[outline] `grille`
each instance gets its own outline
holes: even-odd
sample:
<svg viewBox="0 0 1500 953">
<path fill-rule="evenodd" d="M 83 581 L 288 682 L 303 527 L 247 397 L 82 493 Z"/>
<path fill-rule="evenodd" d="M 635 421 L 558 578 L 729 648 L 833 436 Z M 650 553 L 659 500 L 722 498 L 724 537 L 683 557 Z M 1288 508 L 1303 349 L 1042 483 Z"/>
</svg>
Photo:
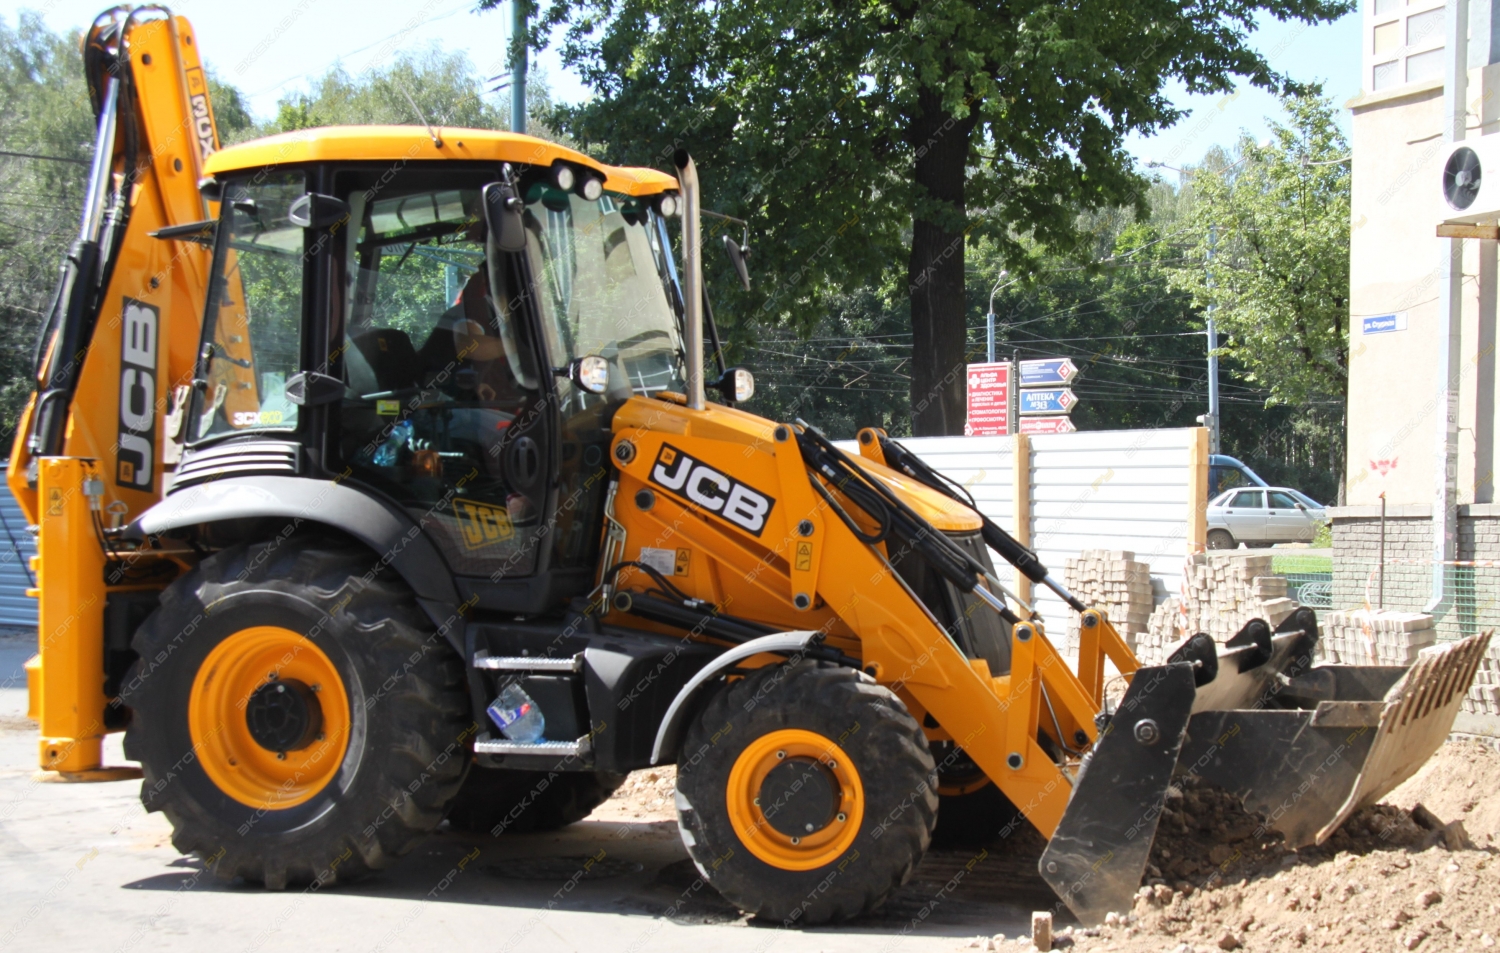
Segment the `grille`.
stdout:
<svg viewBox="0 0 1500 953">
<path fill-rule="evenodd" d="M 257 474 L 295 475 L 300 472 L 300 446 L 295 443 L 279 441 L 244 441 L 185 452 L 167 490 L 168 495 L 182 488 L 229 476 Z"/>
</svg>

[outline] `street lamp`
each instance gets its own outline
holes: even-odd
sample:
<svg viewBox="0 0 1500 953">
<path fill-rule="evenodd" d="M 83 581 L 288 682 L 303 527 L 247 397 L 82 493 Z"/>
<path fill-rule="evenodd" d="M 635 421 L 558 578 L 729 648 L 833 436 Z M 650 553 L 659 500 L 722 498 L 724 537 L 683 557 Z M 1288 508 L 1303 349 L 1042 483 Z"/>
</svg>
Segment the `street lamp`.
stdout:
<svg viewBox="0 0 1500 953">
<path fill-rule="evenodd" d="M 987 360 L 990 364 L 995 362 L 995 321 L 994 300 L 998 291 L 1021 280 L 1019 276 L 1008 282 L 1003 282 L 1009 272 L 1003 268 L 997 277 L 997 281 L 990 294 L 988 312 L 986 316 L 987 342 Z"/>
</svg>

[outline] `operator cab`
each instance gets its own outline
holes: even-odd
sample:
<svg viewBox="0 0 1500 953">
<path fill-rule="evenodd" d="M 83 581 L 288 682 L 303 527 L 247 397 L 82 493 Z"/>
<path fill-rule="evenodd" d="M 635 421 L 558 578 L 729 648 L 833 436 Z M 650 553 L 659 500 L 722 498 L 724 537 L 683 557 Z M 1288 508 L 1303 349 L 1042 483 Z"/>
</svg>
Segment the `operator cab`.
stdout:
<svg viewBox="0 0 1500 953">
<path fill-rule="evenodd" d="M 594 583 L 613 413 L 629 396 L 685 391 L 683 338 L 666 265 L 666 233 L 657 223 L 663 191 L 627 181 L 605 188 L 607 170 L 580 154 L 526 136 L 474 130 L 444 130 L 440 146 L 423 129 L 364 127 L 295 133 L 222 151 L 209 164 L 220 212 L 199 360 L 185 424 L 185 452 L 168 494 L 227 475 L 287 473 L 344 483 L 377 498 L 435 543 L 463 598 L 490 609 L 530 614 L 590 589 Z M 485 188 L 499 185 L 512 197 L 524 230 L 524 248 L 498 248 L 484 213 Z M 593 381 L 580 380 L 577 368 L 584 357 L 603 358 Z"/>
</svg>

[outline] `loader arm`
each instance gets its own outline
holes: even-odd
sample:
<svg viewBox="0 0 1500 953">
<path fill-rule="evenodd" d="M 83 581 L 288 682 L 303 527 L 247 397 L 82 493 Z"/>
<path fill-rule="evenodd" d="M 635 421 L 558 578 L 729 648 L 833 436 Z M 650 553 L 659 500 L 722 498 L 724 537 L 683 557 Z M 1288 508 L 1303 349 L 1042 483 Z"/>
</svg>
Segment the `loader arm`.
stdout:
<svg viewBox="0 0 1500 953">
<path fill-rule="evenodd" d="M 109 10 L 96 21 L 85 39 L 85 63 L 97 117 L 97 136 L 79 234 L 62 265 L 59 288 L 39 338 L 35 391 L 19 423 L 6 480 L 30 523 L 38 525 L 39 658 L 28 668 L 41 725 L 41 765 L 47 769 L 79 774 L 100 768 L 100 738 L 120 720 L 108 704 L 119 679 L 108 672 L 106 614 L 139 618 L 123 607 L 129 593 L 158 588 L 177 571 L 171 561 L 119 553 L 111 531 L 159 500 L 164 468 L 171 465 L 176 435 L 164 425 L 192 382 L 210 253 L 185 226 L 207 220 L 210 210 L 198 188 L 204 161 L 218 146 L 206 76 L 189 22 L 155 6 Z M 115 634 L 115 668 L 128 663 L 128 631 Z M 175 239 L 152 237 L 165 228 Z"/>
</svg>

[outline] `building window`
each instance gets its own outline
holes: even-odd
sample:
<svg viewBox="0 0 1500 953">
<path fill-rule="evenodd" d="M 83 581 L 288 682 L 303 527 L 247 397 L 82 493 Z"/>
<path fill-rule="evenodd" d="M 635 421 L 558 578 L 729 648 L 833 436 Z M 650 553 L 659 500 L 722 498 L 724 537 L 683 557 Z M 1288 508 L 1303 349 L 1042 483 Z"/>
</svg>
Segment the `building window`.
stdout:
<svg viewBox="0 0 1500 953">
<path fill-rule="evenodd" d="M 1378 55 L 1393 52 L 1400 44 L 1400 21 L 1393 21 L 1375 27 L 1373 33 L 1374 39 L 1373 52 Z"/>
<path fill-rule="evenodd" d="M 1411 83 L 1442 76 L 1444 68 L 1444 48 L 1432 50 L 1406 57 L 1406 82 Z"/>
<path fill-rule="evenodd" d="M 1400 84 L 1400 78 L 1399 61 L 1392 61 L 1379 64 L 1374 67 L 1373 76 L 1373 89 L 1380 90 L 1393 87 Z"/>
<path fill-rule="evenodd" d="M 1406 20 L 1406 43 L 1408 47 L 1419 48 L 1443 42 L 1444 10 L 1440 8 L 1410 15 Z"/>
<path fill-rule="evenodd" d="M 1374 15 L 1379 16 L 1396 12 L 1398 10 L 1400 0 L 1374 0 Z"/>
</svg>

